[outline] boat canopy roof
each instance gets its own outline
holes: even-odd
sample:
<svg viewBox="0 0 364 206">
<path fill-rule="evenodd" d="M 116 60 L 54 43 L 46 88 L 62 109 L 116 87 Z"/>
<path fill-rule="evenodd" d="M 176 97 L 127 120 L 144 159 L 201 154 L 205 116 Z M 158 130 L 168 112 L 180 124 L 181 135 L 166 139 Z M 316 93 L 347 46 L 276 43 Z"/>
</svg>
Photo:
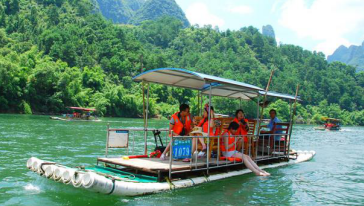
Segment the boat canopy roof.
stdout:
<svg viewBox="0 0 364 206">
<path fill-rule="evenodd" d="M 68 108 L 76 110 L 89 111 L 95 111 L 97 110 L 93 108 L 89 108 L 77 107 L 68 107 Z"/>
<path fill-rule="evenodd" d="M 235 87 L 240 89 L 244 89 L 249 91 L 253 91 L 257 92 L 262 89 L 256 86 L 249 84 L 232 80 L 205 74 L 200 73 L 184 69 L 174 68 L 158 68 L 160 69 L 155 69 L 144 72 L 140 74 L 132 79 L 139 82 L 143 81 L 173 86 L 192 89 L 199 90 L 203 90 L 209 87 L 211 83 L 212 85 L 221 84 L 228 87 Z"/>
<path fill-rule="evenodd" d="M 211 86 L 211 96 L 217 96 L 247 100 L 254 98 L 260 95 L 265 95 L 265 90 L 259 87 L 249 84 L 228 79 L 200 73 L 184 69 L 176 68 L 158 68 L 160 69 L 155 69 L 144 72 L 134 77 L 133 80 L 139 82 L 143 81 L 178 87 L 193 89 L 198 90 L 202 92 L 202 94 L 209 95 Z M 268 96 L 291 100 L 295 100 L 295 97 L 291 95 L 268 91 L 267 96 Z"/>
<path fill-rule="evenodd" d="M 265 90 L 261 90 L 257 93 L 242 89 L 231 87 L 227 87 L 223 85 L 219 84 L 218 85 L 212 86 L 211 89 L 211 94 L 214 96 L 218 96 L 231 98 L 235 98 L 247 100 L 257 97 L 259 95 L 264 96 L 266 92 Z M 272 91 L 268 91 L 267 94 L 268 97 L 272 97 L 290 100 L 295 100 L 295 96 L 287 94 L 280 93 Z M 208 95 L 210 91 L 210 89 L 208 85 L 202 92 L 203 94 Z M 301 101 L 302 100 L 298 97 L 297 96 L 297 101 Z"/>
<path fill-rule="evenodd" d="M 280 98 L 290 100 L 295 100 L 295 96 L 287 94 L 280 93 L 272 91 L 268 91 L 267 96 L 272 97 Z M 261 91 L 259 92 L 261 95 L 265 95 L 265 91 Z M 302 101 L 298 95 L 297 97 L 297 101 Z"/>
</svg>

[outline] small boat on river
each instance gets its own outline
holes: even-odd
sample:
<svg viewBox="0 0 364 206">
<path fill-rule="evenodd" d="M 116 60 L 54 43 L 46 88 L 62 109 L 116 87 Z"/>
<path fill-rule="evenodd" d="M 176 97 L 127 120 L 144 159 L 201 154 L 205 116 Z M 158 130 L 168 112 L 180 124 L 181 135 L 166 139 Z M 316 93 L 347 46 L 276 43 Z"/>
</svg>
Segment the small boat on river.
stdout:
<svg viewBox="0 0 364 206">
<path fill-rule="evenodd" d="M 73 111 L 71 114 L 63 114 L 62 117 L 49 116 L 51 120 L 72 121 L 83 121 L 100 122 L 101 120 L 95 115 L 94 114 L 96 111 L 96 109 L 92 108 L 74 107 L 67 107 Z"/>
<path fill-rule="evenodd" d="M 329 131 L 339 131 L 341 128 L 340 123 L 340 119 L 330 118 L 325 117 L 324 116 L 323 121 L 325 121 L 324 125 L 320 127 L 316 127 L 313 129 L 317 130 L 326 131 L 324 130 Z"/>
<path fill-rule="evenodd" d="M 268 91 L 253 85 L 182 69 L 166 68 L 147 71 L 133 78 L 135 82 L 142 82 L 144 95 L 144 86 L 147 86 L 144 114 L 144 128 L 129 128 L 125 127 L 117 128 L 107 128 L 105 156 L 96 159 L 96 165 L 91 167 L 71 167 L 48 160 L 42 160 L 32 156 L 27 162 L 27 167 L 32 171 L 46 178 L 74 187 L 108 195 L 131 196 L 143 195 L 195 186 L 200 184 L 246 174 L 251 173 L 251 170 L 247 169 L 242 161 L 235 158 L 225 158 L 220 155 L 220 135 L 214 136 L 209 135 L 205 136 L 169 136 L 169 129 L 148 128 L 149 90 L 149 84 L 154 83 L 197 90 L 199 102 L 197 116 L 203 113 L 202 95 L 209 96 L 209 110 L 211 106 L 211 100 L 213 96 L 232 98 L 249 101 L 254 99 L 257 103 L 257 118 L 248 120 L 249 134 L 242 136 L 235 136 L 249 139 L 247 144 L 242 147 L 241 153 L 248 155 L 263 169 L 275 168 L 299 163 L 311 160 L 315 155 L 315 151 L 296 151 L 290 148 L 290 143 L 292 139 L 292 123 L 296 103 L 299 99 L 297 92 L 295 96 Z M 291 115 L 289 122 L 276 123 L 272 134 L 260 134 L 261 119 L 258 115 L 262 112 L 258 102 L 264 97 L 284 99 L 289 102 Z M 162 147 L 157 144 L 157 138 L 163 144 L 161 136 L 171 141 L 171 150 L 167 159 L 155 158 L 156 149 L 148 147 L 154 140 L 157 149 Z M 197 159 L 196 152 L 192 152 L 192 140 L 197 142 L 198 138 L 204 138 L 207 143 L 206 156 Z M 231 117 L 221 116 L 215 120 L 221 122 L 220 129 L 224 129 L 232 121 Z M 124 155 L 114 156 L 109 156 L 109 148 L 122 149 Z M 137 138 L 144 139 L 144 152 L 138 152 L 143 150 L 135 149 Z M 186 158 L 191 159 L 187 162 L 175 160 Z M 276 141 L 277 134 L 281 138 Z"/>
</svg>

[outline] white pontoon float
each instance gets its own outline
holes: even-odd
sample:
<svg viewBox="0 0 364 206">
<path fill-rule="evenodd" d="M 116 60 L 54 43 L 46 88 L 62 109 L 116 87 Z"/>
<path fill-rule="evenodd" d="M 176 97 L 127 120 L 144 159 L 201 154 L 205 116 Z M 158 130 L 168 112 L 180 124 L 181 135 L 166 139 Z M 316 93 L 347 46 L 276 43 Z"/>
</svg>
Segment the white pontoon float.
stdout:
<svg viewBox="0 0 364 206">
<path fill-rule="evenodd" d="M 191 143 L 202 136 L 174 136 L 167 138 L 169 132 L 168 129 L 148 129 L 149 83 L 154 83 L 197 90 L 199 99 L 199 113 L 202 114 L 202 95 L 208 95 L 210 106 L 212 96 L 217 96 L 247 100 L 255 99 L 257 103 L 257 118 L 249 121 L 248 145 L 243 145 L 242 152 L 252 157 L 262 169 L 272 168 L 309 161 L 315 155 L 315 151 L 294 151 L 290 149 L 290 144 L 292 129 L 293 110 L 292 103 L 297 101 L 299 97 L 273 92 L 265 91 L 257 86 L 182 69 L 168 68 L 162 68 L 148 71 L 134 77 L 134 81 L 143 82 L 143 95 L 144 93 L 144 85 L 147 84 L 147 99 L 144 111 L 145 127 L 140 129 L 130 128 L 107 128 L 106 150 L 105 157 L 98 158 L 96 167 L 82 168 L 70 168 L 54 162 L 46 161 L 33 157 L 27 161 L 27 167 L 40 175 L 58 182 L 71 185 L 77 188 L 82 188 L 99 193 L 126 196 L 143 195 L 181 188 L 190 187 L 207 182 L 245 174 L 252 172 L 245 168 L 244 164 L 235 159 L 231 160 L 220 157 L 220 136 L 206 136 L 207 144 L 207 154 L 205 158 L 195 158 L 195 151 L 191 151 Z M 260 109 L 259 105 L 260 97 L 265 96 L 284 99 L 290 101 L 291 119 L 286 123 L 279 123 L 280 127 L 275 126 L 273 134 L 259 135 L 259 117 Z M 154 138 L 162 133 L 166 136 L 166 142 L 171 141 L 171 148 L 168 161 L 157 158 L 148 157 L 147 153 L 154 150 L 148 148 L 148 141 L 154 134 Z M 136 154 L 135 144 L 135 138 L 144 138 L 144 154 Z M 109 148 L 122 148 L 127 156 L 109 157 L 108 153 Z M 221 130 L 233 119 L 222 117 L 216 119 L 221 122 Z M 173 161 L 180 158 L 191 157 L 191 162 Z M 274 140 L 276 135 L 281 136 L 279 141 Z"/>
</svg>

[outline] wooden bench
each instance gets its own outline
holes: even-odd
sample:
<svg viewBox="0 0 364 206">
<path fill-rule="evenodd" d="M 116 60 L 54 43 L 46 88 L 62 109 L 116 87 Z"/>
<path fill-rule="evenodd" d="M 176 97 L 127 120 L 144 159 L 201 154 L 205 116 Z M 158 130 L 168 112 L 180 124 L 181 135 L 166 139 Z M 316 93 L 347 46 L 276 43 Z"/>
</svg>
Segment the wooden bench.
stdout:
<svg viewBox="0 0 364 206">
<path fill-rule="evenodd" d="M 288 139 L 290 124 L 288 123 L 275 123 L 273 127 L 272 134 L 276 134 L 277 135 L 261 136 L 259 137 L 258 144 L 258 152 L 262 152 L 260 153 L 265 154 L 272 155 L 274 151 L 275 152 L 282 152 L 283 154 L 287 154 Z M 280 140 L 275 140 L 275 136 L 279 136 Z"/>
<path fill-rule="evenodd" d="M 249 148 L 251 148 L 251 155 L 254 159 L 256 155 L 256 146 L 255 142 L 252 137 L 253 136 L 249 136 L 251 137 L 248 137 L 248 144 L 244 144 L 244 154 L 249 155 Z M 229 124 L 235 119 L 230 117 L 228 118 L 217 118 L 217 120 L 221 121 L 220 130 L 220 136 L 227 128 L 228 130 Z M 218 148 L 218 138 L 216 137 L 210 139 L 210 152 L 209 154 L 211 158 L 211 154 L 213 150 L 214 151 L 218 152 L 218 157 L 220 157 L 221 156 L 220 151 Z M 255 134 L 257 120 L 250 120 L 249 118 L 248 123 L 249 128 L 248 135 L 253 135 Z"/>
</svg>

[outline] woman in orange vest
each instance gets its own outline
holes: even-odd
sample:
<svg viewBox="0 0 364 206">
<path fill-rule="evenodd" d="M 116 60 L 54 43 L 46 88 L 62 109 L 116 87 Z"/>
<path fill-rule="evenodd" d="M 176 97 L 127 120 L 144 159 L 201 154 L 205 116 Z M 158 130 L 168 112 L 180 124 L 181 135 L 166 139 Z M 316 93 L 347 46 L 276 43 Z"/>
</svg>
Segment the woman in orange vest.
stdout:
<svg viewBox="0 0 364 206">
<path fill-rule="evenodd" d="M 235 122 L 231 122 L 227 130 L 226 129 L 222 135 L 222 142 L 220 146 L 222 148 L 220 148 L 224 157 L 228 158 L 232 157 L 235 158 L 239 158 L 244 162 L 245 166 L 257 175 L 260 176 L 267 176 L 271 175 L 269 173 L 265 171 L 260 169 L 252 159 L 247 155 L 241 153 L 236 150 L 236 138 L 232 136 L 236 135 L 239 128 L 239 124 Z"/>
<path fill-rule="evenodd" d="M 248 134 L 249 128 L 248 121 L 245 117 L 244 111 L 242 109 L 238 109 L 235 114 L 235 117 L 233 121 L 239 124 L 239 128 L 237 131 L 237 135 L 241 135 L 244 136 L 244 144 L 248 144 L 248 139 L 246 135 Z M 240 151 L 241 151 L 242 147 L 242 137 L 239 137 L 237 144 L 237 150 Z"/>
<path fill-rule="evenodd" d="M 202 128 L 203 135 L 206 136 L 208 135 L 208 120 L 209 106 L 210 105 L 206 104 L 204 110 L 203 117 L 197 126 Z M 211 106 L 210 125 L 210 131 L 209 129 L 210 136 L 216 136 L 220 134 L 220 132 L 218 128 L 215 128 L 215 119 L 214 110 L 213 106 Z M 199 138 L 199 140 L 202 146 L 202 152 L 198 154 L 200 155 L 198 156 L 203 156 L 205 151 L 206 151 L 206 145 L 204 139 L 205 138 Z"/>
<path fill-rule="evenodd" d="M 188 136 L 189 134 L 192 130 L 192 119 L 190 114 L 189 111 L 190 110 L 189 105 L 185 104 L 181 104 L 180 107 L 180 111 L 172 115 L 170 122 L 169 130 L 170 131 L 170 136 L 172 136 L 171 132 L 172 134 L 173 132 L 173 136 Z M 164 160 L 166 154 L 170 149 L 171 142 L 170 142 L 162 154 L 160 158 Z M 195 145 L 193 143 L 193 147 L 192 151 L 194 151 L 194 149 Z"/>
</svg>

